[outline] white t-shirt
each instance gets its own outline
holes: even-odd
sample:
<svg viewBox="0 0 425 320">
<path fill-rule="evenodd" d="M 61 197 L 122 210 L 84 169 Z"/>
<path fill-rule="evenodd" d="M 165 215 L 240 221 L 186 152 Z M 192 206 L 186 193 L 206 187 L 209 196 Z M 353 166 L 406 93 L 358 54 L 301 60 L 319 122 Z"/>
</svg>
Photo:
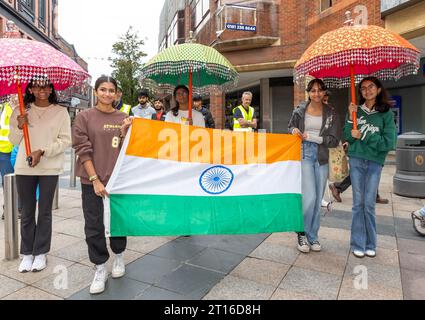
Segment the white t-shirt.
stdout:
<svg viewBox="0 0 425 320">
<path fill-rule="evenodd" d="M 177 117 L 173 115 L 173 112 L 171 111 L 168 112 L 165 119 L 165 122 L 169 122 L 181 124 L 185 124 L 188 117 L 188 110 L 182 111 L 184 110 L 179 110 L 179 113 Z M 199 112 L 193 109 L 192 112 L 193 126 L 204 127 L 205 127 L 205 121 L 203 115 Z"/>
</svg>

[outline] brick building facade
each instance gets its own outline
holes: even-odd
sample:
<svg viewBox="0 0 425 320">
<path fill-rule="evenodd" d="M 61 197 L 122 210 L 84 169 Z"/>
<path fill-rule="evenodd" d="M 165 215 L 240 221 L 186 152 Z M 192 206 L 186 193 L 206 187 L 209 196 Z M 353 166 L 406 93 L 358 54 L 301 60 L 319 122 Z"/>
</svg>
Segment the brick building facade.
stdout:
<svg viewBox="0 0 425 320">
<path fill-rule="evenodd" d="M 296 61 L 309 46 L 324 33 L 341 27 L 346 19 L 345 12 L 351 10 L 353 19 L 358 23 L 373 25 L 386 26 L 384 11 L 387 1 L 373 0 L 209 0 L 178 0 L 178 8 L 174 5 L 177 10 L 171 10 L 173 0 L 166 0 L 163 12 L 167 10 L 167 19 L 162 15 L 160 21 L 164 26 L 159 35 L 159 43 L 163 44 L 161 48 L 183 42 L 189 35 L 189 31 L 193 31 L 197 42 L 214 47 L 229 59 L 240 73 L 240 80 L 238 86 L 234 91 L 220 95 L 214 94 L 210 99 L 206 99 L 219 127 L 226 127 L 226 116 L 238 102 L 244 90 L 251 90 L 254 94 L 253 106 L 260 112 L 260 127 L 272 132 L 286 132 L 287 123 L 294 106 L 305 99 L 305 84 L 294 84 L 292 74 Z M 332 101 L 341 106 L 341 114 L 345 112 L 348 99 L 348 89 L 333 90 Z M 180 29 L 174 30 L 180 37 L 173 37 L 173 42 L 167 41 L 171 25 L 165 21 L 172 21 L 176 12 L 180 12 Z M 425 1 L 391 1 L 391 10 L 396 12 Z M 245 25 L 247 31 L 235 31 L 234 27 Z M 415 22 L 419 23 L 420 17 L 413 16 Z M 417 31 L 414 35 L 419 36 Z"/>
<path fill-rule="evenodd" d="M 7 22 L 12 20 L 15 24 L 20 37 L 41 42 L 48 44 L 67 55 L 81 66 L 84 70 L 88 71 L 88 65 L 77 53 L 75 47 L 67 42 L 58 32 L 58 0 L 0 0 L 0 37 L 4 35 L 7 30 Z M 72 88 L 65 92 L 60 92 L 61 97 L 63 97 L 65 103 L 70 103 L 71 97 L 77 97 L 80 101 L 83 108 L 89 105 L 90 90 L 88 85 L 80 88 Z"/>
</svg>

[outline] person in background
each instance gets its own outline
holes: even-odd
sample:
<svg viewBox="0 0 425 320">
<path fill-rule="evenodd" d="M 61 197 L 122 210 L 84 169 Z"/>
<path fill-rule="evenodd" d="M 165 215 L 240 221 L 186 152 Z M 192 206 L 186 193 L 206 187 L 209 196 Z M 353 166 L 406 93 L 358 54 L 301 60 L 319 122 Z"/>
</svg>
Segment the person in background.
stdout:
<svg viewBox="0 0 425 320">
<path fill-rule="evenodd" d="M 20 273 L 32 271 L 36 272 L 45 269 L 47 264 L 47 255 L 51 248 L 52 230 L 52 212 L 53 200 L 59 176 L 63 171 L 65 150 L 71 146 L 71 121 L 67 109 L 58 105 L 57 95 L 53 85 L 47 77 L 41 76 L 30 80 L 25 92 L 24 101 L 27 112 L 21 116 L 19 108 L 15 108 L 11 116 L 9 141 L 15 145 L 20 145 L 15 165 L 15 171 L 18 195 L 22 204 L 21 227 L 21 253 L 23 257 L 18 269 Z M 32 151 L 29 156 L 31 161 L 27 161 L 26 149 L 23 137 L 23 126 L 28 125 L 29 135 Z M 39 186 L 38 216 L 36 220 L 36 211 L 37 201 L 36 194 L 37 186 Z"/>
<path fill-rule="evenodd" d="M 327 179 L 328 175 L 329 148 L 333 148 L 337 146 L 340 140 L 339 136 L 340 128 L 339 121 L 334 110 L 327 105 L 323 103 L 323 97 L 326 91 L 326 87 L 322 80 L 318 79 L 313 79 L 308 84 L 306 90 L 309 96 L 309 100 L 307 104 L 303 103 L 295 109 L 289 123 L 289 133 L 297 136 L 302 139 L 302 160 L 301 164 L 302 174 L 302 201 L 303 207 L 305 232 L 297 232 L 298 251 L 305 253 L 312 251 L 321 251 L 322 247 L 319 241 L 318 236 L 320 225 L 320 210 Z"/>
<path fill-rule="evenodd" d="M 1 181 L 3 189 L 4 187 L 4 176 L 14 172 L 14 170 L 10 160 L 13 147 L 9 140 L 10 124 L 10 118 L 12 114 L 13 110 L 11 105 L 9 102 L 5 102 L 0 105 L 0 163 Z M 4 204 L 3 206 L 2 220 L 4 220 Z"/>
<path fill-rule="evenodd" d="M 166 114 L 163 101 L 161 98 L 157 97 L 156 97 L 153 102 L 154 102 L 154 108 L 156 111 L 156 113 L 152 115 L 152 120 L 165 121 Z"/>
<path fill-rule="evenodd" d="M 129 116 L 132 116 L 132 106 L 128 104 L 123 103 L 122 95 L 123 95 L 122 89 L 119 87 L 118 86 L 117 97 L 117 98 L 115 102 L 116 103 L 115 108 L 120 111 L 125 113 Z"/>
<path fill-rule="evenodd" d="M 174 102 L 175 106 L 167 113 L 165 121 L 175 123 L 192 125 L 201 127 L 205 127 L 205 121 L 203 116 L 200 112 L 196 110 L 192 110 L 192 119 L 189 118 L 189 90 L 185 85 L 180 85 L 174 88 L 173 94 Z"/>
<path fill-rule="evenodd" d="M 105 284 L 108 278 L 108 272 L 105 266 L 110 256 L 107 247 L 104 222 L 104 207 L 103 198 L 109 196 L 105 188 L 110 178 L 121 149 L 122 139 L 120 128 L 128 115 L 115 109 L 113 104 L 117 93 L 117 83 L 113 77 L 101 76 L 95 83 L 94 91 L 97 101 L 95 108 L 91 108 L 78 113 L 72 128 L 72 135 L 73 147 L 78 158 L 76 165 L 76 175 L 80 177 L 82 190 L 82 204 L 85 222 L 85 234 L 88 247 L 89 258 L 96 268 L 95 275 L 89 290 L 91 294 L 99 294 L 105 290 Z M 123 253 L 126 249 L 127 237 L 110 237 L 110 247 L 115 255 L 112 270 L 112 278 L 119 278 L 125 275 L 125 267 Z"/>
<path fill-rule="evenodd" d="M 154 109 L 149 101 L 149 95 L 147 90 L 141 90 L 139 93 L 138 98 L 139 104 L 136 106 L 132 108 L 132 112 L 135 117 L 138 118 L 142 118 L 151 120 L 152 119 L 152 115 L 156 114 L 156 110 Z"/>
<path fill-rule="evenodd" d="M 393 113 L 391 112 L 386 91 L 379 80 L 375 77 L 366 77 L 360 82 L 358 91 L 360 107 L 350 103 L 348 110 L 349 111 L 344 128 L 344 136 L 349 145 L 348 153 L 353 194 L 353 202 L 351 232 L 351 248 L 353 255 L 359 258 L 376 256 L 376 240 L 377 242 L 375 203 L 382 170 L 388 152 L 395 149 L 396 139 L 396 130 Z M 358 128 L 353 129 L 353 112 L 356 112 Z"/>
<path fill-rule="evenodd" d="M 257 119 L 255 113 L 255 109 L 251 106 L 253 95 L 251 92 L 247 91 L 242 94 L 242 104 L 239 106 L 233 109 L 233 119 L 234 117 L 233 131 L 246 132 L 251 132 L 255 129 L 257 129 Z"/>
<path fill-rule="evenodd" d="M 194 110 L 201 112 L 204 118 L 206 128 L 215 128 L 215 123 L 212 115 L 209 109 L 208 109 L 202 105 L 202 99 L 200 95 L 195 95 L 193 98 L 193 106 Z"/>
</svg>

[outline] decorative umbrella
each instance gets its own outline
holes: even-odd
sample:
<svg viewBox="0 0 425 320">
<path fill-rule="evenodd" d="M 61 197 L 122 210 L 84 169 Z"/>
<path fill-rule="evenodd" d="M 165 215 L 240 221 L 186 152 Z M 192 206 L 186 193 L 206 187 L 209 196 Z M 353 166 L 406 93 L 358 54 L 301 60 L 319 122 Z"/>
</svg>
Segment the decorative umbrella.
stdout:
<svg viewBox="0 0 425 320">
<path fill-rule="evenodd" d="M 399 35 L 378 26 L 370 25 L 353 25 L 349 11 L 347 14 L 346 26 L 324 34 L 306 50 L 295 66 L 294 71 L 294 78 L 297 83 L 307 75 L 322 79 L 330 87 L 344 87 L 351 86 L 351 99 L 355 105 L 355 84 L 360 82 L 366 76 L 374 76 L 383 80 L 397 80 L 403 76 L 416 74 L 419 67 L 420 51 Z M 357 129 L 357 118 L 353 113 L 353 127 Z"/>
<path fill-rule="evenodd" d="M 8 38 L 2 38 L 0 41 L 0 95 L 13 94 L 18 94 L 21 114 L 25 114 L 22 91 L 25 89 L 31 79 L 43 78 L 48 77 L 53 84 L 56 90 L 63 90 L 69 87 L 82 83 L 85 79 L 89 77 L 88 73 L 82 69 L 79 65 L 64 54 L 48 45 L 37 41 L 24 39 Z M 31 152 L 28 130 L 27 124 L 23 128 L 26 152 L 28 157 Z"/>
<path fill-rule="evenodd" d="M 193 88 L 196 88 L 199 93 L 214 89 L 227 90 L 237 85 L 238 73 L 228 60 L 215 49 L 207 46 L 195 43 L 185 43 L 168 48 L 164 50 L 151 59 L 142 69 L 141 84 L 152 89 L 167 92 L 171 92 L 174 87 L 178 85 L 187 85 L 189 88 L 189 118 L 192 118 L 192 102 Z"/>
</svg>

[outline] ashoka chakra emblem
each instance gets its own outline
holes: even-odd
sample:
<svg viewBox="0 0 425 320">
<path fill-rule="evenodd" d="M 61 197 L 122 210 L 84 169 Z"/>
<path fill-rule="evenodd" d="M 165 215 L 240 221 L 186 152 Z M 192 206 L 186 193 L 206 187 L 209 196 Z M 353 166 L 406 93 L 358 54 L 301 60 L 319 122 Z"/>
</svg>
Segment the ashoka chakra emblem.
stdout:
<svg viewBox="0 0 425 320">
<path fill-rule="evenodd" d="M 234 176 L 231 170 L 225 167 L 221 166 L 215 166 L 203 172 L 200 178 L 200 185 L 206 193 L 216 195 L 221 194 L 227 191 L 231 186 L 233 182 Z"/>
</svg>

